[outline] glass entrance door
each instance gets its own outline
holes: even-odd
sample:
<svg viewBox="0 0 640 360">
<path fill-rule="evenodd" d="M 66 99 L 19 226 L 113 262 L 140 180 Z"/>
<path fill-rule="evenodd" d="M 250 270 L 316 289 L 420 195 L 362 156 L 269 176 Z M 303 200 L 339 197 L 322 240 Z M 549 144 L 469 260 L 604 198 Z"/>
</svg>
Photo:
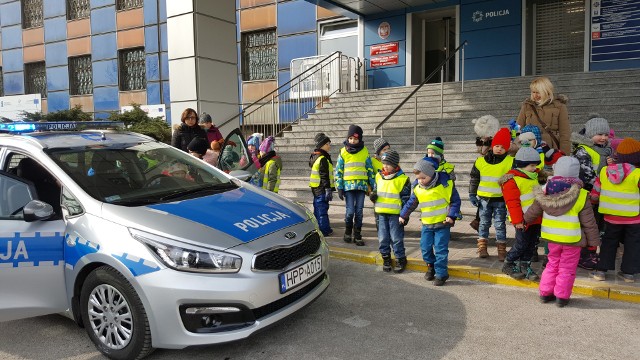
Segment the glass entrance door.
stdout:
<svg viewBox="0 0 640 360">
<path fill-rule="evenodd" d="M 447 58 L 456 49 L 456 19 L 452 16 L 446 16 L 435 19 L 425 19 L 423 24 L 424 48 L 424 70 L 423 79 L 430 75 L 433 71 L 437 69 L 439 64 Z M 455 81 L 455 57 L 452 57 L 444 67 L 444 82 Z M 435 74 L 428 82 L 433 83 L 440 82 L 440 74 Z"/>
</svg>

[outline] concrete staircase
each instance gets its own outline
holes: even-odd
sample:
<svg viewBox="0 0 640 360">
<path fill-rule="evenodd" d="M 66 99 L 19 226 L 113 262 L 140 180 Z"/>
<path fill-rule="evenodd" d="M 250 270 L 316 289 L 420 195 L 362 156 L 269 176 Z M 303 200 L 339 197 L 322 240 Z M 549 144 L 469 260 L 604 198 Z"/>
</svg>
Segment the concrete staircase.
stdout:
<svg viewBox="0 0 640 360">
<path fill-rule="evenodd" d="M 415 101 L 411 99 L 385 124 L 382 135 L 400 154 L 402 168 L 409 172 L 414 163 L 426 153 L 426 146 L 435 136 L 441 136 L 445 145 L 445 159 L 456 165 L 457 187 L 463 201 L 463 215 L 475 215 L 475 210 L 468 201 L 469 172 L 477 156 L 472 119 L 487 114 L 495 115 L 505 127 L 510 118 L 516 118 L 523 100 L 529 96 L 529 84 L 534 77 L 518 77 L 464 82 L 464 93 L 460 83 L 445 83 L 444 88 L 444 107 L 442 119 L 440 111 L 440 84 L 426 85 L 418 92 L 417 141 L 417 152 L 413 147 Z M 373 140 L 381 135 L 373 132 L 374 127 L 382 121 L 415 87 L 400 87 L 339 94 L 317 112 L 299 124 L 294 126 L 276 141 L 276 148 L 283 161 L 280 194 L 286 197 L 303 203 L 312 209 L 312 198 L 308 185 L 309 168 L 308 160 L 313 147 L 313 136 L 322 131 L 332 139 L 331 155 L 335 162 L 350 124 L 357 124 L 363 128 L 365 145 L 372 151 Z M 640 138 L 640 70 L 618 71 L 549 75 L 557 94 L 565 94 L 569 97 L 568 109 L 573 131 L 578 131 L 587 119 L 588 114 L 596 112 L 608 120 L 618 137 L 628 137 Z M 335 197 L 330 213 L 344 213 L 344 207 Z M 364 205 L 371 209 L 371 202 L 367 200 Z"/>
</svg>

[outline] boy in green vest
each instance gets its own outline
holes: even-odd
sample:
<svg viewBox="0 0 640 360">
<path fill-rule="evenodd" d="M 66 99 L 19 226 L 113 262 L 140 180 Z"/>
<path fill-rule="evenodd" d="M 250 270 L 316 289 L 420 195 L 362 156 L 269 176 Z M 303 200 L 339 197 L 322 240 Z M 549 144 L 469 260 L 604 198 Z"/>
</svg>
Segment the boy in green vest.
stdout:
<svg viewBox="0 0 640 360">
<path fill-rule="evenodd" d="M 260 152 L 260 156 L 259 160 L 260 164 L 260 169 L 259 171 L 262 175 L 261 187 L 272 192 L 278 193 L 280 182 L 280 175 L 282 167 L 282 160 L 276 153 L 274 149 L 275 141 L 274 137 L 269 135 L 261 144 L 259 148 Z"/>
<path fill-rule="evenodd" d="M 515 243 L 506 256 L 502 272 L 516 279 L 527 279 L 535 281 L 540 278 L 530 266 L 540 233 L 540 226 L 541 218 L 532 223 L 524 225 L 523 214 L 534 203 L 535 191 L 539 188 L 538 179 L 539 164 L 541 163 L 539 152 L 527 145 L 520 148 L 517 152 L 515 158 L 516 167 L 500 178 L 499 182 L 509 214 L 509 219 L 516 229 Z"/>
<path fill-rule="evenodd" d="M 371 193 L 370 198 L 374 203 L 374 211 L 378 218 L 378 230 L 379 250 L 383 259 L 383 271 L 387 272 L 391 271 L 391 244 L 396 258 L 396 263 L 393 269 L 394 273 L 400 273 L 404 271 L 407 263 L 404 244 L 404 228 L 399 221 L 399 215 L 402 208 L 409 198 L 411 194 L 411 184 L 409 179 L 399 166 L 400 157 L 397 151 L 390 149 L 381 155 L 382 170 L 376 174 L 376 191 Z"/>
<path fill-rule="evenodd" d="M 331 228 L 328 215 L 329 203 L 332 199 L 332 191 L 335 190 L 333 164 L 329 153 L 331 143 L 330 138 L 323 133 L 319 133 L 314 136 L 315 150 L 311 155 L 309 161 L 309 165 L 311 168 L 310 180 L 309 185 L 313 195 L 313 200 L 314 214 L 317 220 L 320 231 L 326 236 L 330 236 L 333 232 Z"/>
<path fill-rule="evenodd" d="M 488 258 L 487 245 L 489 234 L 489 229 L 493 220 L 496 233 L 496 242 L 499 261 L 504 261 L 506 254 L 506 207 L 498 179 L 512 169 L 514 158 L 507 154 L 511 143 L 511 131 L 507 128 L 502 128 L 494 135 L 491 145 L 491 150 L 485 155 L 476 160 L 470 174 L 469 197 L 472 205 L 478 207 L 480 219 L 477 242 L 479 258 Z"/>
<path fill-rule="evenodd" d="M 401 211 L 399 221 L 402 225 L 407 223 L 411 214 L 416 208 L 420 207 L 422 227 L 420 243 L 423 259 L 429 268 L 425 276 L 426 281 L 434 281 L 434 286 L 443 286 L 448 278 L 448 246 L 450 238 L 450 229 L 455 223 L 455 219 L 460 210 L 460 198 L 453 182 L 447 173 L 435 171 L 439 164 L 431 158 L 419 160 L 414 166 L 414 172 L 416 179 L 411 196 Z"/>
<path fill-rule="evenodd" d="M 364 146 L 362 129 L 356 125 L 351 125 L 348 131 L 347 140 L 343 142 L 344 146 L 341 150 L 337 160 L 335 175 L 336 186 L 340 200 L 345 200 L 346 205 L 344 241 L 348 243 L 354 242 L 356 246 L 364 246 L 364 242 L 361 235 L 364 203 L 364 198 L 371 190 L 375 190 L 375 176 L 371 160 L 367 148 Z"/>
</svg>

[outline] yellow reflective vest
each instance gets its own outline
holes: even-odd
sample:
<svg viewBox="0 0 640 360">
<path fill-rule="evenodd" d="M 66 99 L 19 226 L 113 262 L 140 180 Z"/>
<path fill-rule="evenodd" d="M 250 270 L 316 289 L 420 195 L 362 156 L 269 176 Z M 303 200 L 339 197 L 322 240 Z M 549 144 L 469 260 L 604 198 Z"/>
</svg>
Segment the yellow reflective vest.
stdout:
<svg viewBox="0 0 640 360">
<path fill-rule="evenodd" d="M 368 176 L 366 168 L 366 161 L 369 156 L 367 148 L 363 146 L 363 149 L 358 152 L 354 154 L 347 152 L 345 148 L 342 148 L 340 154 L 344 161 L 344 174 L 343 179 L 347 181 L 352 180 L 367 180 Z"/>
<path fill-rule="evenodd" d="M 629 174 L 628 174 L 620 184 L 614 184 L 607 178 L 607 167 L 601 169 L 600 176 L 601 188 L 599 204 L 599 212 L 603 214 L 622 216 L 629 217 L 634 217 L 640 215 L 640 192 L 638 186 L 640 179 L 640 169 L 635 169 Z"/>
<path fill-rule="evenodd" d="M 262 188 L 268 190 L 269 180 L 269 171 L 272 166 L 276 166 L 276 162 L 272 159 L 265 164 L 262 184 Z M 279 189 L 280 181 L 280 177 L 281 169 L 277 169 L 277 180 L 273 192 L 278 193 Z"/>
<path fill-rule="evenodd" d="M 320 155 L 315 161 L 313 165 L 311 170 L 309 186 L 313 188 L 319 187 L 320 183 L 320 175 L 319 171 L 320 165 L 321 160 L 327 158 L 323 155 Z M 335 187 L 334 176 L 334 172 L 332 164 L 327 160 L 329 176 L 330 187 L 333 188 Z"/>
<path fill-rule="evenodd" d="M 443 222 L 446 219 L 454 186 L 453 181 L 449 180 L 448 182 L 448 186 L 439 185 L 429 189 L 425 189 L 418 185 L 415 186 L 413 191 L 418 201 L 418 207 L 421 212 L 421 220 L 424 225 L 429 225 Z"/>
<path fill-rule="evenodd" d="M 598 169 L 600 165 L 600 154 L 594 150 L 590 147 L 585 145 L 579 145 L 578 148 L 581 148 L 585 150 L 589 155 L 590 156 L 592 165 L 591 165 L 594 172 L 598 173 Z"/>
<path fill-rule="evenodd" d="M 382 165 L 381 161 L 374 157 L 371 157 L 372 166 L 375 174 L 379 173 L 382 169 Z"/>
<path fill-rule="evenodd" d="M 514 176 L 513 180 L 515 181 L 518 188 L 520 192 L 520 202 L 523 214 L 526 213 L 527 209 L 532 205 L 535 199 L 535 195 L 533 191 L 535 187 L 539 186 L 538 181 L 534 179 L 526 178 L 519 176 Z M 511 221 L 511 217 L 509 213 L 509 221 Z"/>
<path fill-rule="evenodd" d="M 381 173 L 377 173 L 376 178 L 377 197 L 374 208 L 374 211 L 379 214 L 391 214 L 396 215 L 400 214 L 402 207 L 402 201 L 400 195 L 408 179 L 407 175 L 403 174 L 397 176 L 392 179 L 384 179 Z"/>
<path fill-rule="evenodd" d="M 501 186 L 498 183 L 499 178 L 507 173 L 513 166 L 514 158 L 511 156 L 507 156 L 498 164 L 490 164 L 482 157 L 478 158 L 475 163 L 476 168 L 480 171 L 480 180 L 477 192 L 478 196 L 489 198 L 498 197 L 502 196 Z"/>
<path fill-rule="evenodd" d="M 542 170 L 544 170 L 543 169 L 545 165 L 545 157 L 544 153 L 540 153 L 540 164 L 537 165 L 537 169 Z"/>
<path fill-rule="evenodd" d="M 440 172 L 444 171 L 448 174 L 450 174 L 454 171 L 455 167 L 456 166 L 448 162 L 441 162 L 439 165 L 438 169 L 435 171 Z"/>
<path fill-rule="evenodd" d="M 550 241 L 563 244 L 574 244 L 580 242 L 582 237 L 581 226 L 579 219 L 579 213 L 584 207 L 588 195 L 588 191 L 581 189 L 577 200 L 571 209 L 563 215 L 559 216 L 552 216 L 544 212 L 543 215 L 541 227 L 541 237 Z"/>
</svg>

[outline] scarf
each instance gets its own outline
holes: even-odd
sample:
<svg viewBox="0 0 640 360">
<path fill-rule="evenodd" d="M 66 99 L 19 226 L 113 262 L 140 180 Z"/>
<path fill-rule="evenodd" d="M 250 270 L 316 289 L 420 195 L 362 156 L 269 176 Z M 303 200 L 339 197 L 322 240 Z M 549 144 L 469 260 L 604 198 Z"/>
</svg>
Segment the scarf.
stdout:
<svg viewBox="0 0 640 360">
<path fill-rule="evenodd" d="M 357 153 L 364 148 L 364 143 L 365 142 L 361 141 L 356 144 L 350 144 L 346 139 L 343 143 L 345 148 L 348 153 L 353 154 Z"/>
<path fill-rule="evenodd" d="M 538 172 L 530 172 L 520 168 L 520 169 L 517 170 L 519 171 L 526 175 L 531 179 L 536 180 L 538 179 Z"/>
</svg>

